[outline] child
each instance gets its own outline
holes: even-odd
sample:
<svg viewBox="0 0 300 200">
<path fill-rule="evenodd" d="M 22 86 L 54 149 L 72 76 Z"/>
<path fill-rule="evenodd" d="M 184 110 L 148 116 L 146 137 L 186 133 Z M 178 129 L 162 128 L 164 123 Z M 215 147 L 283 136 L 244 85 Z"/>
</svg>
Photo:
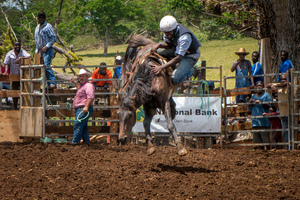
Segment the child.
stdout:
<svg viewBox="0 0 300 200">
<path fill-rule="evenodd" d="M 282 142 L 282 132 L 280 131 L 272 131 L 271 136 L 270 142 L 273 143 L 278 143 Z M 271 122 L 272 129 L 280 129 L 282 128 L 281 123 L 281 121 L 279 117 L 271 117 L 273 118 L 269 118 L 270 124 Z M 270 106 L 269 111 L 269 113 L 265 113 L 261 114 L 264 116 L 271 116 L 278 115 L 277 110 L 278 109 L 274 106 Z M 275 148 L 279 148 L 278 146 Z"/>
</svg>

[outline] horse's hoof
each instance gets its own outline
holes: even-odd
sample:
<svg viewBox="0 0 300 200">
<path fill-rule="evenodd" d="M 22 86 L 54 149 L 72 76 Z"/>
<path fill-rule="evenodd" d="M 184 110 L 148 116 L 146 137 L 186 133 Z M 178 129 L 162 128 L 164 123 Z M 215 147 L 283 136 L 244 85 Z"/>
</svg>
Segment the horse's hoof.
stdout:
<svg viewBox="0 0 300 200">
<path fill-rule="evenodd" d="M 152 146 L 153 147 L 148 148 L 147 153 L 148 155 L 152 155 L 156 150 L 156 148 Z"/>
<path fill-rule="evenodd" d="M 182 148 L 182 149 L 178 151 L 178 153 L 180 156 L 184 156 L 184 155 L 188 154 L 188 152 L 186 148 Z"/>
<path fill-rule="evenodd" d="M 127 137 L 123 138 L 118 138 L 118 143 L 121 145 L 125 145 L 127 142 Z"/>
</svg>

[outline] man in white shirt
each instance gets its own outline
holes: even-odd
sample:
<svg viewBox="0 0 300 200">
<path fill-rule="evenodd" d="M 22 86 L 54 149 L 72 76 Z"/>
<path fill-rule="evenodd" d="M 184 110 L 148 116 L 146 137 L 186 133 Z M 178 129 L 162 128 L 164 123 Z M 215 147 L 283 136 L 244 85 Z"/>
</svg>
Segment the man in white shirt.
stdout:
<svg viewBox="0 0 300 200">
<path fill-rule="evenodd" d="M 14 44 L 14 50 L 9 51 L 6 56 L 4 61 L 5 67 L 4 73 L 1 75 L 7 76 L 8 74 L 8 69 L 10 69 L 10 74 L 16 74 L 14 75 L 20 74 L 20 67 L 21 59 L 24 58 L 31 58 L 31 55 L 21 48 L 21 43 L 18 41 L 17 40 Z M 20 88 L 20 82 L 12 82 L 12 90 L 19 90 Z M 14 97 L 13 100 L 14 105 L 14 109 L 17 110 L 18 97 Z"/>
</svg>

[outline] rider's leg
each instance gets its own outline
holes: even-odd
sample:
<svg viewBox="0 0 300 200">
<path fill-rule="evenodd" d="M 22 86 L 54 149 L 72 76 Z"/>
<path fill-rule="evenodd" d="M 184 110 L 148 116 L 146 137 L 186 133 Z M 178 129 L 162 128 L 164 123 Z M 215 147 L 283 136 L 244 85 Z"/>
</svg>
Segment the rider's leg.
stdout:
<svg viewBox="0 0 300 200">
<path fill-rule="evenodd" d="M 174 46 L 173 48 L 167 49 L 165 49 L 161 48 L 157 50 L 157 53 L 162 56 L 168 59 L 169 60 L 175 57 L 175 53 L 176 49 Z"/>
<path fill-rule="evenodd" d="M 193 67 L 197 62 L 198 61 L 190 57 L 186 56 L 184 56 L 180 62 L 178 66 L 173 72 L 172 75 L 172 81 L 175 83 L 179 83 L 189 79 L 189 78 L 193 76 L 195 68 Z"/>
</svg>

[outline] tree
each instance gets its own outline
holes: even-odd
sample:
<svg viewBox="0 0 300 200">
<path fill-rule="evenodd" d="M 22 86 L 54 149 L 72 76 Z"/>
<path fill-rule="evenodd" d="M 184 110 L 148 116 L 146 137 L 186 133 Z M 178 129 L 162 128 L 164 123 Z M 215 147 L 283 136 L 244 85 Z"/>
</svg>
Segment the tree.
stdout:
<svg viewBox="0 0 300 200">
<path fill-rule="evenodd" d="M 235 0 L 231 1 L 199 0 L 174 0 L 173 3 L 174 7 L 185 10 L 185 11 L 189 10 L 188 14 L 191 21 L 197 19 L 196 11 L 201 14 L 208 15 L 220 21 L 229 25 L 235 29 L 238 30 L 246 35 L 257 39 L 270 38 L 272 51 L 272 71 L 277 73 L 281 62 L 279 54 L 281 50 L 285 50 L 289 52 L 290 58 L 296 70 L 299 70 L 300 40 L 300 14 L 300 0 L 288 0 L 284 1 L 278 0 Z"/>
<path fill-rule="evenodd" d="M 149 0 L 143 0 L 139 3 L 143 8 L 147 8 L 143 11 L 145 17 L 143 19 L 136 22 L 137 26 L 142 28 L 143 30 L 147 32 L 146 35 L 151 38 L 155 37 L 157 41 L 161 40 L 162 36 L 162 34 L 159 28 L 159 23 L 162 18 L 166 15 L 169 14 L 169 15 L 174 13 L 174 11 L 170 12 L 171 8 L 168 4 L 168 0 L 155 0 L 157 1 Z"/>
<path fill-rule="evenodd" d="M 124 20 L 134 20 L 143 12 L 140 8 L 131 1 L 115 0 L 96 0 L 92 1 L 86 0 L 79 0 L 75 6 L 75 10 L 73 14 L 77 16 L 71 23 L 79 28 L 86 26 L 88 24 L 96 28 L 98 38 L 103 41 L 104 45 L 104 55 L 107 55 L 108 46 L 110 39 L 110 37 L 120 29 L 124 28 L 124 25 L 118 23 Z"/>
</svg>

